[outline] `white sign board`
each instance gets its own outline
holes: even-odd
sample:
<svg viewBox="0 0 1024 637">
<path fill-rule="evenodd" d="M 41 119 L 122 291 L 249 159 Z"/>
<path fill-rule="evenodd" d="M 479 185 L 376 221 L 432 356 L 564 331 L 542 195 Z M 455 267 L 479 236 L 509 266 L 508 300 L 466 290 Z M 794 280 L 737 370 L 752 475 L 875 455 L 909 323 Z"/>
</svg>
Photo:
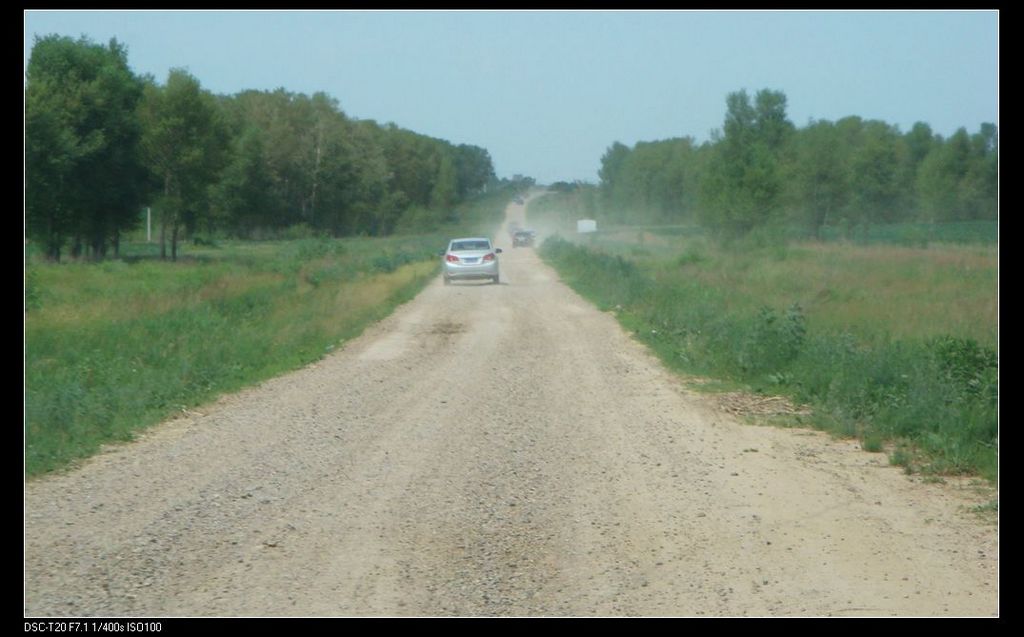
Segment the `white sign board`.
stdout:
<svg viewBox="0 0 1024 637">
<path fill-rule="evenodd" d="M 597 228 L 596 220 L 590 219 L 579 219 L 577 222 L 577 233 L 587 233 L 596 232 Z"/>
</svg>

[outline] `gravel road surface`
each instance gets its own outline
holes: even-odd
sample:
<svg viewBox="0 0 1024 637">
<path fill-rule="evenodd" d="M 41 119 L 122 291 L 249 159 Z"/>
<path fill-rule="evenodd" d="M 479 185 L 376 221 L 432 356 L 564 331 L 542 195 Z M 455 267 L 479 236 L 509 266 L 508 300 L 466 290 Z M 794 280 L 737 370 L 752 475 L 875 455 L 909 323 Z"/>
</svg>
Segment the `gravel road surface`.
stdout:
<svg viewBox="0 0 1024 637">
<path fill-rule="evenodd" d="M 578 297 L 528 248 L 515 248 L 500 235 L 502 283 L 465 282 L 443 287 L 440 278 L 385 320 L 314 365 L 217 401 L 152 429 L 133 443 L 110 448 L 73 471 L 29 481 L 25 486 L 25 616 L 244 616 L 992 616 L 998 614 L 998 528 L 968 510 L 994 497 L 969 481 L 928 483 L 887 465 L 886 457 L 816 432 L 745 425 L 669 373 L 607 315 Z M 508 220 L 522 220 L 522 206 L 511 205 Z"/>
</svg>

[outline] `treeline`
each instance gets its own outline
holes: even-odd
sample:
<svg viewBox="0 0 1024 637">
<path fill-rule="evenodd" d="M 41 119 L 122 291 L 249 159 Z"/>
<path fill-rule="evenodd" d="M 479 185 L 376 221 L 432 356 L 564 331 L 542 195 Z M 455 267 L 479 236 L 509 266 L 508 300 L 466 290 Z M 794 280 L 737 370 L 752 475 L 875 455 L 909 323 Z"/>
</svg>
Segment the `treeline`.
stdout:
<svg viewBox="0 0 1024 637">
<path fill-rule="evenodd" d="M 760 90 L 752 99 L 744 90 L 727 95 L 724 125 L 709 141 L 699 145 L 690 137 L 639 143 L 631 148 L 615 141 L 601 159 L 596 213 L 615 223 L 697 222 L 723 237 L 739 237 L 761 229 L 798 226 L 806 235 L 819 237 L 824 226 L 843 226 L 851 233 L 874 224 L 913 221 L 958 221 L 998 219 L 998 142 L 995 124 L 984 124 L 972 135 L 962 128 L 946 139 L 920 121 L 904 134 L 896 126 L 851 115 L 835 122 L 820 119 L 798 129 L 786 116 L 786 96 L 780 91 Z"/>
<path fill-rule="evenodd" d="M 347 117 L 333 98 L 321 92 L 310 96 L 285 91 L 247 91 L 231 96 L 213 95 L 185 70 L 171 70 L 164 85 L 130 70 L 126 49 L 114 39 L 106 46 L 89 41 L 53 35 L 35 39 L 28 67 L 25 92 L 26 232 L 57 262 L 65 250 L 75 257 L 101 258 L 118 248 L 122 234 L 138 227 L 148 206 L 157 222 L 162 256 L 176 258 L 178 242 L 185 236 L 201 233 L 257 238 L 298 226 L 308 232 L 340 236 L 361 234 L 377 236 L 449 221 L 455 204 L 498 185 L 489 151 L 473 145 L 456 145 L 397 127 Z"/>
</svg>

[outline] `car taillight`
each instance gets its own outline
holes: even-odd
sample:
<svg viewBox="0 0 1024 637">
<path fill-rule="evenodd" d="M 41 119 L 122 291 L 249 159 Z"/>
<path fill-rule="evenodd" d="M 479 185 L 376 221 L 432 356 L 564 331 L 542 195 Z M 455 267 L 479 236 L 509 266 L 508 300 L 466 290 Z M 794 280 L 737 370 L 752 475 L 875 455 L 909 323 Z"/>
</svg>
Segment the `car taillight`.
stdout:
<svg viewBox="0 0 1024 637">
<path fill-rule="evenodd" d="M 493 253 L 489 253 L 483 257 L 483 261 L 485 262 L 492 261 L 495 259 L 495 255 Z"/>
<path fill-rule="evenodd" d="M 459 262 L 459 258 L 456 256 L 451 254 L 447 254 L 449 255 L 446 255 L 446 261 L 451 263 L 455 263 Z"/>
</svg>

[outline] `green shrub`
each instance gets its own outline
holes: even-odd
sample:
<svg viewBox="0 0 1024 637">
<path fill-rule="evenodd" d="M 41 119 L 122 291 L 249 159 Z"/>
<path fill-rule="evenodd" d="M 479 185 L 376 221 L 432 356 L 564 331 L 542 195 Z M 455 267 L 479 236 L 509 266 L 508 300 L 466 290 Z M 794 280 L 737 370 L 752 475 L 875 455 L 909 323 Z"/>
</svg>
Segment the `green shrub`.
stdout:
<svg viewBox="0 0 1024 637">
<path fill-rule="evenodd" d="M 872 431 L 871 432 L 862 434 L 861 448 L 867 452 L 876 453 L 883 451 L 884 443 L 882 436 L 876 432 Z"/>
<path fill-rule="evenodd" d="M 752 375 L 781 370 L 799 354 L 806 335 L 806 320 L 799 305 L 795 304 L 789 308 L 784 316 L 780 317 L 770 307 L 761 307 L 749 330 L 738 353 L 738 363 L 741 370 L 746 374 Z"/>
<path fill-rule="evenodd" d="M 950 381 L 959 387 L 961 391 L 972 396 L 983 397 L 995 400 L 996 392 L 998 361 L 996 351 L 990 348 L 981 347 L 975 340 L 947 336 L 934 339 L 931 343 L 937 362 Z"/>
</svg>

